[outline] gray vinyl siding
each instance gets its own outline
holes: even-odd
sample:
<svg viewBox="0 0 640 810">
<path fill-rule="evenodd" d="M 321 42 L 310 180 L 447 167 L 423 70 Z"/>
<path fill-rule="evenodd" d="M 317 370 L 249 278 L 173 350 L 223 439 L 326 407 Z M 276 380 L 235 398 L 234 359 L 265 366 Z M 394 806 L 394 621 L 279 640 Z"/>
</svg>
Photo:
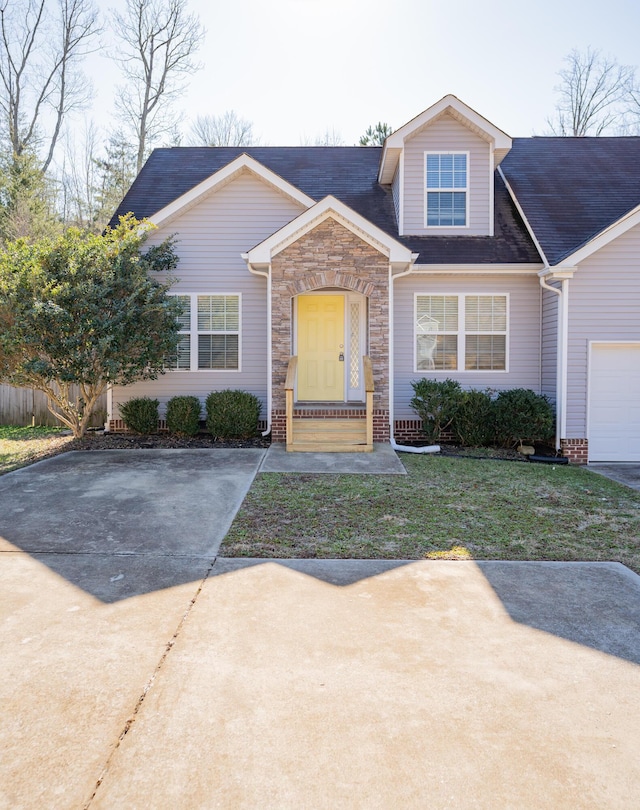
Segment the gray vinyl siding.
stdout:
<svg viewBox="0 0 640 810">
<path fill-rule="evenodd" d="M 549 290 L 542 290 L 542 388 L 541 392 L 554 402 L 556 398 L 557 374 L 557 342 L 558 296 Z"/>
<path fill-rule="evenodd" d="M 541 386 L 540 375 L 541 348 L 540 333 L 540 287 L 536 276 L 447 275 L 437 276 L 417 273 L 395 281 L 394 300 L 394 411 L 396 420 L 417 418 L 409 405 L 413 392 L 411 382 L 422 377 L 437 379 L 455 378 L 464 388 L 473 388 L 501 390 L 519 387 L 531 388 L 539 394 Z M 414 298 L 415 294 L 509 294 L 508 372 L 474 372 L 464 371 L 414 372 Z"/>
<path fill-rule="evenodd" d="M 580 264 L 569 284 L 569 324 L 567 418 L 567 438 L 583 438 L 587 436 L 588 360 L 588 345 L 590 341 L 640 341 L 640 225 L 636 227 L 616 239 Z"/>
<path fill-rule="evenodd" d="M 398 165 L 392 184 L 392 195 L 396 219 L 396 223 L 399 230 L 400 226 L 400 170 Z"/>
<path fill-rule="evenodd" d="M 267 391 L 267 294 L 266 279 L 251 274 L 241 256 L 298 215 L 302 207 L 250 173 L 245 172 L 154 233 L 150 242 L 157 243 L 169 235 L 175 234 L 180 261 L 176 273 L 178 280 L 171 290 L 175 293 L 224 293 L 241 295 L 241 371 L 169 371 L 155 380 L 113 389 L 113 418 L 120 418 L 118 404 L 133 397 L 148 396 L 159 399 L 163 416 L 165 403 L 173 396 L 186 394 L 198 396 L 203 402 L 210 391 L 230 388 L 247 390 L 260 398 L 263 403 L 263 417 Z"/>
<path fill-rule="evenodd" d="M 492 185 L 490 144 L 449 115 L 445 115 L 420 131 L 405 143 L 404 156 L 404 233 L 410 235 L 436 234 L 441 235 L 489 235 L 492 218 L 490 190 Z M 469 188 L 469 226 L 465 228 L 425 228 L 425 185 L 424 152 L 469 152 L 468 178 Z"/>
</svg>

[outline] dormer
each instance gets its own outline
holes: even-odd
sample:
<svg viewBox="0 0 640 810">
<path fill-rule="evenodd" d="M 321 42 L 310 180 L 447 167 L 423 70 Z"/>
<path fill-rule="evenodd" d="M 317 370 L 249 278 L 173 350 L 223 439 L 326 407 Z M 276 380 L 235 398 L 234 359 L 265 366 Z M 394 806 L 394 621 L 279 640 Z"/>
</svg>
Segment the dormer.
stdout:
<svg viewBox="0 0 640 810">
<path fill-rule="evenodd" d="M 454 96 L 448 95 L 387 137 L 383 148 L 378 177 L 380 184 L 391 185 L 399 235 L 434 236 L 492 236 L 494 225 L 494 171 L 511 148 L 512 139 Z"/>
</svg>

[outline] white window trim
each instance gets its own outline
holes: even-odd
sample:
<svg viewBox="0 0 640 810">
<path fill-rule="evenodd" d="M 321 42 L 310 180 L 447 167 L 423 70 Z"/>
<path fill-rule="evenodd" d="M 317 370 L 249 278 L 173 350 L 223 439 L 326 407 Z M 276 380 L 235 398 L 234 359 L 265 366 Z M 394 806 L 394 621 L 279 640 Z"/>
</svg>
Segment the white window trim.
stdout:
<svg viewBox="0 0 640 810">
<path fill-rule="evenodd" d="M 210 374 L 236 374 L 242 371 L 242 294 L 238 292 L 212 291 L 185 292 L 179 291 L 172 291 L 167 295 L 190 298 L 190 328 L 189 332 L 181 330 L 179 334 L 190 334 L 190 369 L 166 368 L 166 372 L 177 373 L 186 373 L 190 374 L 194 372 Z M 204 369 L 198 368 L 198 334 L 236 334 L 236 331 L 214 332 L 206 331 L 198 333 L 198 321 L 197 300 L 199 296 L 216 296 L 237 297 L 239 310 L 238 337 L 238 369 Z"/>
<path fill-rule="evenodd" d="M 429 231 L 436 230 L 468 230 L 470 226 L 470 152 L 461 150 L 428 150 L 423 153 L 423 196 L 424 228 Z M 458 188 L 453 188 L 449 189 L 445 188 L 431 189 L 427 187 L 427 157 L 430 155 L 459 155 L 461 154 L 466 155 L 466 186 L 464 189 Z M 466 195 L 465 200 L 465 225 L 440 225 L 436 226 L 428 224 L 427 197 L 428 191 L 460 192 L 464 191 Z"/>
<path fill-rule="evenodd" d="M 485 291 L 477 292 L 472 291 L 461 293 L 434 291 L 423 292 L 414 292 L 413 319 L 413 373 L 429 376 L 444 376 L 481 374 L 479 375 L 497 374 L 501 375 L 509 372 L 510 342 L 510 293 Z M 457 364 L 457 369 L 419 369 L 417 365 L 417 332 L 416 328 L 417 316 L 417 302 L 419 297 L 431 297 L 429 296 L 448 297 L 456 297 L 458 301 L 458 329 L 456 333 L 451 332 L 447 334 L 456 334 L 458 339 Z M 465 369 L 466 332 L 465 327 L 465 298 L 476 297 L 506 297 L 505 365 L 505 369 Z M 489 332 L 487 333 L 472 333 L 475 334 L 502 334 L 502 332 Z"/>
</svg>

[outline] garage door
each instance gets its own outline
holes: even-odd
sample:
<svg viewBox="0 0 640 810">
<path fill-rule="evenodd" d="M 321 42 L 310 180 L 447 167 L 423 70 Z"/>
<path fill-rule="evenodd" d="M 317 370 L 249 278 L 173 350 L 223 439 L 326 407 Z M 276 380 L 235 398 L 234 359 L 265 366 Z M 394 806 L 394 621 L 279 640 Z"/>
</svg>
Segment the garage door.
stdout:
<svg viewBox="0 0 640 810">
<path fill-rule="evenodd" d="M 593 344 L 591 352 L 589 416 L 589 461 L 640 461 L 640 344 Z"/>
</svg>

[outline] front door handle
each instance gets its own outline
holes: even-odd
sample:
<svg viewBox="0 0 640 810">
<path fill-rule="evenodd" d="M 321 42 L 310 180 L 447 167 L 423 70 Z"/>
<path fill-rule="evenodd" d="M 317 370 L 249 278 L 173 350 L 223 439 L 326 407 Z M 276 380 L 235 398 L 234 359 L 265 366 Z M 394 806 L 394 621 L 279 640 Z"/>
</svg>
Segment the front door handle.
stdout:
<svg viewBox="0 0 640 810">
<path fill-rule="evenodd" d="M 339 354 L 339 360 L 340 362 L 344 362 L 344 354 L 345 353 L 341 352 Z"/>
</svg>

